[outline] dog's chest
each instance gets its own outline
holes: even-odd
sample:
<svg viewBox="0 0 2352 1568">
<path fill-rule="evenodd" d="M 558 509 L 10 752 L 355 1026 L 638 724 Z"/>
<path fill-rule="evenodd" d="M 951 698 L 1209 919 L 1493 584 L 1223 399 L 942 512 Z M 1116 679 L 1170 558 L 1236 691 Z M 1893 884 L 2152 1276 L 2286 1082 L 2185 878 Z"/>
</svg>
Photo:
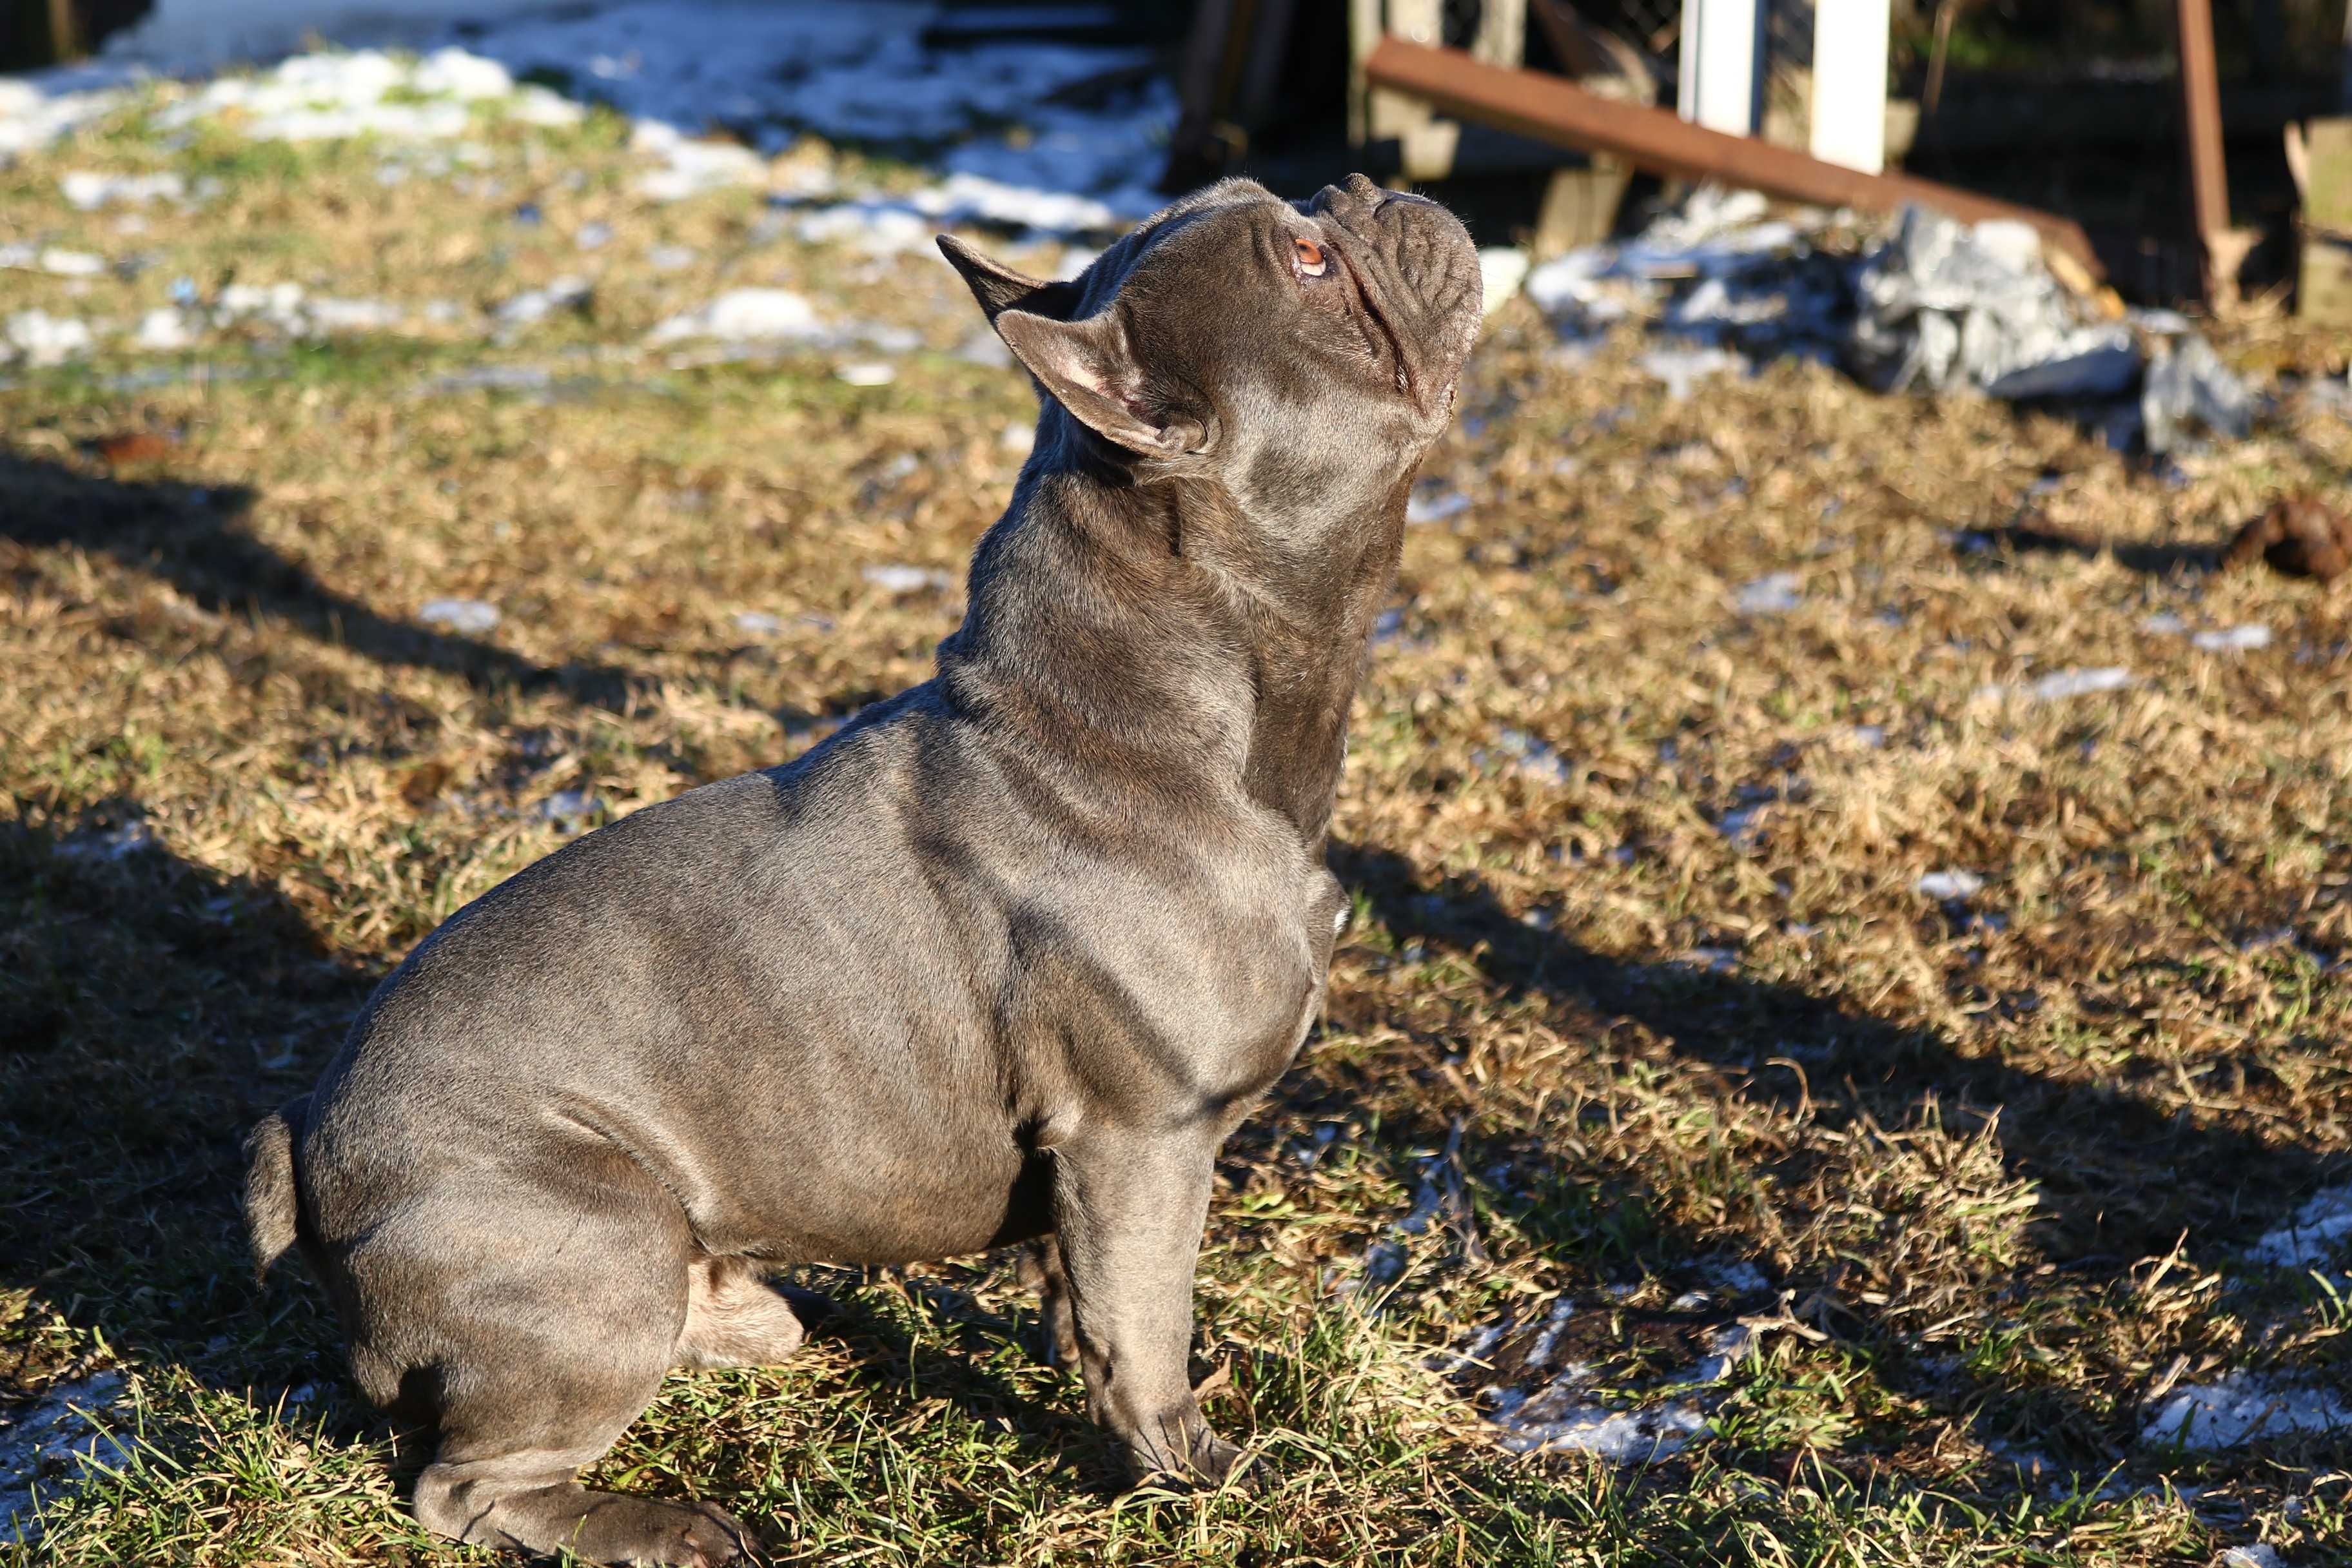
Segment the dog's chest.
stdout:
<svg viewBox="0 0 2352 1568">
<path fill-rule="evenodd" d="M 1023 975 L 1029 1030 L 1063 1043 L 1052 1056 L 1066 1062 L 1087 1100 L 1155 1116 L 1191 1103 L 1213 1110 L 1241 1106 L 1268 1087 L 1288 1065 L 1318 1008 L 1344 897 L 1328 872 L 1302 855 L 1220 867 L 1183 883 L 1129 889 L 1115 917 L 1060 930 L 1059 940 L 1029 948 Z"/>
</svg>

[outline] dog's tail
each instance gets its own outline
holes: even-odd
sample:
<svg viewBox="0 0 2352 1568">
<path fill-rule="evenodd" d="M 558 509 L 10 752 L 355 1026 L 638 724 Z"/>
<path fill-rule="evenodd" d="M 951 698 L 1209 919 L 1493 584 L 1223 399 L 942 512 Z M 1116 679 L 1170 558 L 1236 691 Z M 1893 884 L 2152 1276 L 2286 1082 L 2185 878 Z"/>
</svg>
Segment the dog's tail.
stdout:
<svg viewBox="0 0 2352 1568">
<path fill-rule="evenodd" d="M 272 1266 L 299 1241 L 299 1202 L 294 1166 L 294 1138 L 307 1103 L 307 1096 L 296 1099 L 261 1121 L 248 1135 L 244 1145 L 248 1161 L 244 1196 L 244 1213 L 249 1246 L 257 1279 L 265 1278 Z"/>
</svg>

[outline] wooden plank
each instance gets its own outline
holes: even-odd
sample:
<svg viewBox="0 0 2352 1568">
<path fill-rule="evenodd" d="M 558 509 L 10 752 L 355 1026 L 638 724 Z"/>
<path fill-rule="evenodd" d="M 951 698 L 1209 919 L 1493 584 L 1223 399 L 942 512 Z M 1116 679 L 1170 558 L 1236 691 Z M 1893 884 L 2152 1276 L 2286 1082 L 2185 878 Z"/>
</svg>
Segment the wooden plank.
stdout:
<svg viewBox="0 0 2352 1568">
<path fill-rule="evenodd" d="M 1809 151 L 1822 161 L 1875 174 L 1884 171 L 1886 160 L 1886 111 L 1891 0 L 1815 0 Z"/>
<path fill-rule="evenodd" d="M 2209 247 L 2230 228 L 2219 85 L 2210 0 L 2175 0 L 2188 172 L 2194 233 Z"/>
<path fill-rule="evenodd" d="M 1716 131 L 1741 136 L 1754 134 L 1760 124 L 1764 63 L 1762 0 L 1683 0 L 1679 54 L 1680 73 L 1677 106 L 1681 118 Z"/>
<path fill-rule="evenodd" d="M 1482 65 L 1459 51 L 1429 48 L 1390 37 L 1366 60 L 1367 79 L 1376 87 L 1418 96 L 1440 110 L 1558 145 L 1612 153 L 1641 168 L 1685 178 L 1718 180 L 1809 204 L 1891 212 L 1915 203 L 1969 222 L 1996 218 L 2026 222 L 2098 277 L 2103 270 L 2082 227 L 2071 219 L 1906 175 L 1864 173 L 1824 163 L 1805 153 L 1686 123 L 1669 111 L 1607 100 L 1556 77 Z"/>
</svg>

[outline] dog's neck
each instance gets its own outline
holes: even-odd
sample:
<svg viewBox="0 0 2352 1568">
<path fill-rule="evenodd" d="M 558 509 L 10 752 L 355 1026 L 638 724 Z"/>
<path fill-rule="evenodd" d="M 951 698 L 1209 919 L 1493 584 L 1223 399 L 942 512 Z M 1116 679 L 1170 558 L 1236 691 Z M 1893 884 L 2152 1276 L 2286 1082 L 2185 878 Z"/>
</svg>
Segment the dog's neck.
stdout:
<svg viewBox="0 0 2352 1568">
<path fill-rule="evenodd" d="M 1364 515 L 1326 518 L 1285 551 L 1213 479 L 1168 479 L 1149 482 L 1076 456 L 1032 462 L 1005 513 L 975 552 L 967 618 L 940 649 L 940 681 L 950 700 L 1026 752 L 1085 770 L 1115 792 L 1182 790 L 1206 772 L 1290 820 L 1306 842 L 1320 847 L 1336 795 L 1350 703 L 1367 663 L 1369 630 L 1396 576 L 1409 473 Z"/>
</svg>

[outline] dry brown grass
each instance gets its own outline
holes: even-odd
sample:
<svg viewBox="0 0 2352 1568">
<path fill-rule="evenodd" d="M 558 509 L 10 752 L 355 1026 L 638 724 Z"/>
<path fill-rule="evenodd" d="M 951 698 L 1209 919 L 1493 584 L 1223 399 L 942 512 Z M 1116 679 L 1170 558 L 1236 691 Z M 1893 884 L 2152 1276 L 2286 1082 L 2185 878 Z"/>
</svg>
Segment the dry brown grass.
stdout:
<svg viewBox="0 0 2352 1568">
<path fill-rule="evenodd" d="M 783 1373 L 684 1378 L 607 1468 L 629 1484 L 727 1495 L 795 1551 L 892 1561 L 2168 1562 L 2262 1538 L 2301 1564 L 2352 1549 L 2343 1435 L 2189 1456 L 2136 1444 L 2149 1393 L 2247 1367 L 2288 1384 L 2352 1384 L 2345 1310 L 2311 1280 L 2246 1266 L 2242 1247 L 2352 1166 L 2352 589 L 2203 571 L 2200 553 L 2278 492 L 2337 483 L 2352 452 L 2343 423 L 2296 409 L 2172 477 L 2136 469 L 2061 421 L 1982 403 L 1876 399 L 1823 368 L 1783 363 L 1670 405 L 1622 341 L 1566 363 L 1523 303 L 1492 323 L 1455 432 L 1427 470 L 1474 504 L 1409 536 L 1397 609 L 1359 707 L 1334 854 L 1363 915 L 1335 966 L 1328 1026 L 1231 1153 L 1202 1285 L 1204 1363 L 1232 1363 L 1218 1417 L 1266 1446 L 1289 1480 L 1270 1499 L 1104 1500 L 1107 1458 L 1024 1346 L 1028 1308 L 992 1262 L 843 1279 L 846 1330 Z M 174 154 L 121 127 L 0 173 L 0 231 L 152 260 L 131 279 L 0 279 L 13 302 L 129 319 L 184 275 L 411 301 L 414 332 L 289 350 L 263 341 L 207 349 L 184 380 L 124 391 L 93 369 L 21 374 L 0 393 L 0 1094 L 15 1143 L 0 1185 L 0 1373 L 23 1395 L 112 1361 L 136 1369 L 161 1460 L 68 1506 L 47 1548 L 62 1561 L 438 1561 L 394 1510 L 397 1458 L 341 1394 L 280 1415 L 287 1384 L 333 1384 L 332 1330 L 306 1286 L 245 1286 L 228 1207 L 237 1130 L 314 1073 L 364 987 L 446 914 L 588 823 L 801 750 L 843 713 L 924 676 L 960 594 L 886 591 L 865 566 L 960 567 L 1010 490 L 1025 388 L 950 353 L 973 324 L 945 268 L 778 239 L 751 192 L 656 207 L 634 197 L 613 126 L 496 134 L 488 168 L 382 187 L 364 150 L 278 155 L 209 132 Z M 1498 1453 L 1474 1395 L 1515 1377 L 1552 1301 L 1570 1296 L 1575 1353 L 1627 1391 L 1680 1367 L 1733 1315 L 1782 1322 L 1727 1388 L 1714 1437 L 1648 1472 Z M 927 344 L 878 389 L 843 384 L 829 355 L 682 369 L 638 345 L 651 323 L 744 282 L 801 288 L 835 318 L 908 327 Z M 56 201 L 58 170 L 171 159 L 223 181 L 210 205 L 131 237 Z M 475 306 L 593 268 L 593 306 L 487 348 Z M 2340 369 L 2342 344 L 2255 322 L 2231 343 L 2243 364 Z M 2268 648 L 2215 654 L 2144 623 L 2165 612 L 2196 628 L 2266 625 Z M 2127 689 L 2040 703 L 2020 693 L 2048 673 L 2124 666 Z M 448 389 L 436 379 L 482 362 L 548 367 L 544 390 Z M 1488 1367 L 1440 1377 L 1421 1358 L 1507 1318 Z M 418 614 L 446 595 L 496 604 L 491 632 L 436 630 Z M 1796 609 L 1743 616 L 1739 585 L 1795 572 Z M 1382 1239 L 1403 1250 L 1394 1285 L 1335 1295 Z M 1417 1236 L 1391 1233 L 1425 1181 L 1455 1194 Z M 1915 890 L 1922 873 L 1960 868 L 1986 886 L 1948 905 Z M 100 835 L 136 822 L 158 847 L 111 858 Z M 1749 1300 L 1710 1281 L 1737 1261 L 1770 1281 Z M 567 237 L 593 220 L 614 238 L 584 258 Z"/>
</svg>

